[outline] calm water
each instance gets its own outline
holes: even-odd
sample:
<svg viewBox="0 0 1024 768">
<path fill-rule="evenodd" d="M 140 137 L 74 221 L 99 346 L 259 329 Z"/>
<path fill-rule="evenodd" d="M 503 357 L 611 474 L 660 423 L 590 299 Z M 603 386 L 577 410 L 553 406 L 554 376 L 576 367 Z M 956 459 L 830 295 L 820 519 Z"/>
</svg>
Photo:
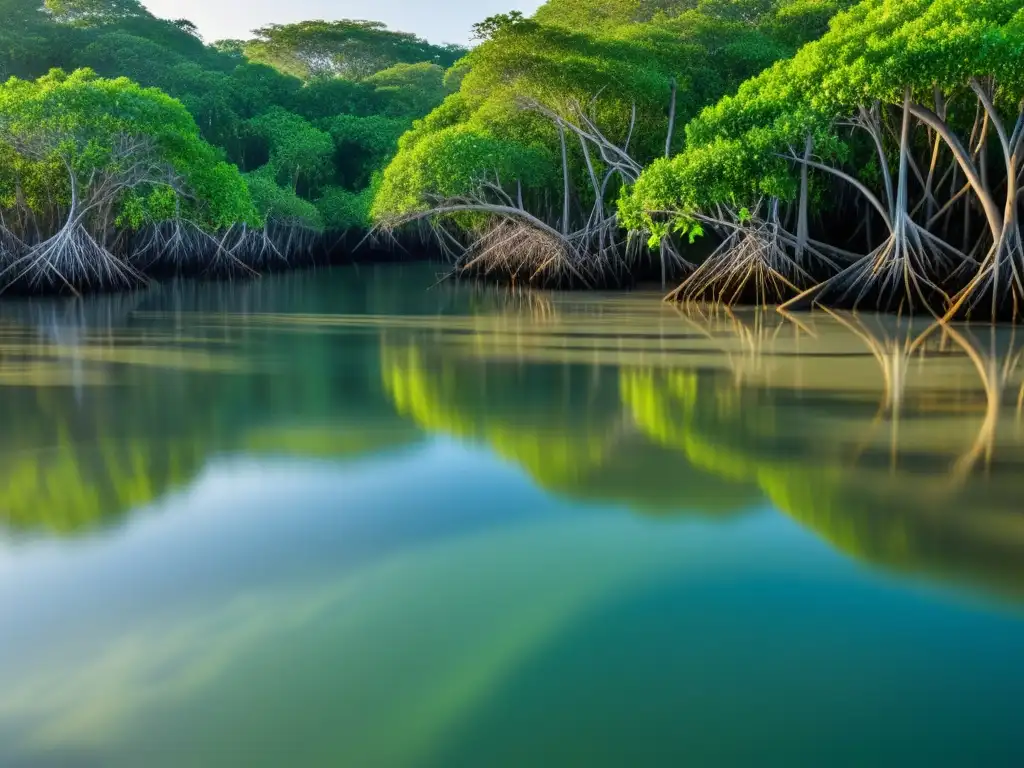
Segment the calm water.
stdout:
<svg viewBox="0 0 1024 768">
<path fill-rule="evenodd" d="M 419 266 L 284 275 L 249 284 L 168 287 L 129 297 L 0 307 L 0 766 L 560 766 L 685 765 L 1018 766 L 1024 764 L 1024 428 L 1021 345 L 1010 332 L 960 328 L 946 333 L 875 317 L 678 311 L 653 296 L 526 295 L 434 284 L 436 269 Z"/>
</svg>

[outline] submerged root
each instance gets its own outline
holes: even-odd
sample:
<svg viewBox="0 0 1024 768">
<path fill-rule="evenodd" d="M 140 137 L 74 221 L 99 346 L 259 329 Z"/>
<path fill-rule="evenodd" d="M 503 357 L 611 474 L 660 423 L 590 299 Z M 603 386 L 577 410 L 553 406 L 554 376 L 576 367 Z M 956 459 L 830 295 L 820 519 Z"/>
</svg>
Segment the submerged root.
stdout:
<svg viewBox="0 0 1024 768">
<path fill-rule="evenodd" d="M 563 207 L 562 217 L 553 224 L 526 209 L 520 185 L 512 194 L 498 182 L 483 179 L 466 195 L 431 199 L 432 207 L 403 214 L 379 225 L 369 237 L 392 237 L 396 231 L 418 229 L 421 240 L 432 239 L 442 253 L 455 264 L 455 272 L 486 275 L 515 282 L 555 284 L 592 288 L 595 284 L 621 281 L 644 251 L 634 233 L 624 233 L 615 214 L 606 210 L 601 184 L 597 184 L 597 201 L 585 220 L 572 221 L 572 215 Z M 686 263 L 669 242 L 662 250 L 662 262 L 675 271 Z"/>
<path fill-rule="evenodd" d="M 642 251 L 633 241 L 619 239 L 618 225 L 613 218 L 564 235 L 552 229 L 538 227 L 529 222 L 510 218 L 496 217 L 488 227 L 459 251 L 455 259 L 457 271 L 487 275 L 497 275 L 514 283 L 573 285 L 588 286 L 621 279 Z M 675 250 L 666 252 L 674 270 L 680 267 Z M 449 233 L 437 237 L 447 237 L 450 244 L 456 241 Z"/>
<path fill-rule="evenodd" d="M 272 269 L 286 266 L 293 266 L 302 261 L 310 261 L 313 257 L 314 246 L 324 234 L 311 229 L 297 221 L 268 221 L 262 230 L 247 230 L 247 242 L 244 248 L 244 258 L 251 267 Z"/>
<path fill-rule="evenodd" d="M 253 276 L 258 274 L 248 263 L 253 243 L 248 230 L 244 225 L 240 227 L 231 227 L 219 238 L 211 235 L 207 235 L 209 247 L 206 257 L 203 262 L 203 271 L 210 274 L 230 277 L 243 275 L 247 274 Z"/>
<path fill-rule="evenodd" d="M 970 319 L 978 310 L 989 310 L 992 323 L 1003 317 L 1015 321 L 1019 318 L 1024 302 L 1024 241 L 1015 221 L 1000 242 L 993 245 L 974 278 L 953 298 L 944 319 L 949 320 L 960 318 Z"/>
<path fill-rule="evenodd" d="M 812 281 L 810 275 L 790 254 L 786 247 L 787 239 L 776 222 L 735 227 L 713 254 L 675 290 L 667 296 L 665 300 L 686 302 L 705 301 L 728 305 L 740 303 L 776 304 L 795 294 Z"/>
<path fill-rule="evenodd" d="M 178 273 L 195 268 L 198 261 L 208 248 L 208 235 L 192 222 L 185 220 L 177 220 L 158 223 L 149 227 L 141 235 L 132 260 L 142 269 L 154 267 L 166 268 Z"/>
<path fill-rule="evenodd" d="M 470 244 L 455 266 L 458 271 L 488 275 L 498 273 L 514 282 L 534 282 L 539 279 L 556 281 L 567 278 L 579 273 L 578 255 L 568 240 L 517 221 L 498 219 Z"/>
<path fill-rule="evenodd" d="M 241 246 L 242 259 L 253 268 L 269 268 L 277 264 L 284 265 L 289 264 L 289 259 L 266 230 L 245 233 Z"/>
<path fill-rule="evenodd" d="M 164 269 L 176 274 L 189 272 L 212 273 L 219 275 L 253 274 L 259 269 L 289 266 L 309 257 L 318 234 L 299 225 L 280 223 L 254 230 L 244 225 L 234 226 L 218 234 L 211 234 L 189 220 L 177 220 L 153 225 L 142 234 L 137 243 L 133 260 L 140 269 Z"/>
<path fill-rule="evenodd" d="M 144 276 L 129 264 L 121 260 L 101 245 L 79 224 L 71 224 L 49 239 L 27 249 L 0 272 L 0 279 L 6 287 L 22 287 L 34 291 L 49 289 L 64 290 L 76 293 L 83 288 L 113 289 L 134 287 L 145 282 Z"/>
<path fill-rule="evenodd" d="M 934 316 L 941 316 L 951 299 L 931 277 L 936 267 L 949 269 L 957 256 L 967 260 L 964 256 L 911 221 L 906 217 L 880 246 L 831 278 L 805 291 L 782 305 L 781 310 L 801 309 L 814 305 L 857 310 L 866 300 L 872 309 L 912 313 L 922 309 Z"/>
</svg>

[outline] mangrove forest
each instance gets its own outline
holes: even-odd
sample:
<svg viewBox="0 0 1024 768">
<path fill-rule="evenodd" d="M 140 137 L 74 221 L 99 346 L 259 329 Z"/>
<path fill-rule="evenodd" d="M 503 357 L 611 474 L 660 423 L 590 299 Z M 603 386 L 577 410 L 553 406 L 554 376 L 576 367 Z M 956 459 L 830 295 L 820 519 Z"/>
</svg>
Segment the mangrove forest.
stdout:
<svg viewBox="0 0 1024 768">
<path fill-rule="evenodd" d="M 670 301 L 876 310 L 995 321 L 1018 318 L 1024 298 L 1024 247 L 1020 219 L 1024 172 L 1024 10 L 1013 0 L 551 0 L 530 17 L 514 10 L 476 23 L 471 47 L 437 43 L 367 20 L 311 21 L 263 26 L 246 39 L 205 42 L 190 21 L 157 18 L 137 0 L 0 0 L 0 216 L 0 288 L 20 293 L 126 290 L 169 275 L 251 277 L 270 270 L 343 260 L 446 257 L 453 275 L 508 283 L 588 289 L 658 282 Z"/>
</svg>

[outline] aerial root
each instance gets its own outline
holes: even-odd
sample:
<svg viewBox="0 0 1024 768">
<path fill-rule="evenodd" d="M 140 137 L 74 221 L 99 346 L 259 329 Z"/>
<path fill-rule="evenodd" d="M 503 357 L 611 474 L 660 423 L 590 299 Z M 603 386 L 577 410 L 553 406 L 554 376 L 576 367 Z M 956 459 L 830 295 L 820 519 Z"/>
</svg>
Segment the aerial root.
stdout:
<svg viewBox="0 0 1024 768">
<path fill-rule="evenodd" d="M 550 224 L 551 210 L 546 218 L 529 210 L 524 201 L 521 184 L 510 191 L 497 179 L 481 178 L 467 194 L 448 197 L 431 197 L 424 201 L 428 207 L 397 216 L 379 225 L 368 237 L 392 238 L 396 231 L 418 229 L 421 241 L 432 240 L 447 259 L 454 263 L 454 273 L 475 273 L 502 277 L 514 281 L 568 284 L 589 288 L 597 284 L 617 282 L 627 277 L 633 265 L 648 253 L 636 232 L 623 232 L 616 213 L 609 208 L 605 199 L 610 175 L 602 185 L 592 163 L 588 163 L 595 194 L 595 204 L 589 212 L 575 219 L 563 209 L 561 218 Z M 665 242 L 661 250 L 662 262 L 676 274 L 691 268 L 671 242 Z"/>
<path fill-rule="evenodd" d="M 142 232 L 135 243 L 133 261 L 139 269 L 160 268 L 168 269 L 177 274 L 197 271 L 224 275 L 255 274 L 260 269 L 286 266 L 310 257 L 317 234 L 299 225 L 289 224 L 268 224 L 259 230 L 238 224 L 219 234 L 211 234 L 192 222 L 182 219 L 153 225 Z"/>
<path fill-rule="evenodd" d="M 26 250 L 0 272 L 0 278 L 5 286 L 22 285 L 34 290 L 48 288 L 78 292 L 78 287 L 130 288 L 146 282 L 145 277 L 131 265 L 118 258 L 95 240 L 81 224 L 69 224 L 54 236 Z"/>
<path fill-rule="evenodd" d="M 168 267 L 177 273 L 196 266 L 207 251 L 209 236 L 193 223 L 186 220 L 180 219 L 155 224 L 144 231 L 136 249 L 135 261 L 145 268 L 156 266 Z"/>
<path fill-rule="evenodd" d="M 0 222 L 0 264 L 8 264 L 25 251 L 28 245 L 4 225 Z"/>
<path fill-rule="evenodd" d="M 832 306 L 856 310 L 869 296 L 874 309 L 912 313 L 921 309 L 939 318 L 952 299 L 931 278 L 930 271 L 937 265 L 948 265 L 952 259 L 950 246 L 941 243 L 907 218 L 880 246 L 829 279 L 801 293 L 780 306 L 783 311 L 808 307 L 812 305 L 825 306 L 826 301 Z"/>
<path fill-rule="evenodd" d="M 776 304 L 797 293 L 811 281 L 809 274 L 802 268 L 788 251 L 780 230 L 774 223 L 763 222 L 752 226 L 736 227 L 704 263 L 700 266 L 676 289 L 667 296 L 665 300 L 678 302 L 709 301 L 720 304 L 729 305 L 751 300 L 759 304 Z"/>
<path fill-rule="evenodd" d="M 500 273 L 515 281 L 522 275 L 525 282 L 532 282 L 542 277 L 552 279 L 569 276 L 574 270 L 578 270 L 576 263 L 578 255 L 570 242 L 519 222 L 500 219 L 493 222 L 482 234 L 469 244 L 461 258 L 456 263 L 456 269 L 465 272 L 479 272 L 483 274 Z"/>
<path fill-rule="evenodd" d="M 944 318 L 948 321 L 959 317 L 970 318 L 984 303 L 988 304 L 993 322 L 1008 312 L 1011 320 L 1017 321 L 1024 303 L 1024 241 L 1015 226 L 1001 242 L 993 245 L 975 276 L 952 300 Z"/>
</svg>

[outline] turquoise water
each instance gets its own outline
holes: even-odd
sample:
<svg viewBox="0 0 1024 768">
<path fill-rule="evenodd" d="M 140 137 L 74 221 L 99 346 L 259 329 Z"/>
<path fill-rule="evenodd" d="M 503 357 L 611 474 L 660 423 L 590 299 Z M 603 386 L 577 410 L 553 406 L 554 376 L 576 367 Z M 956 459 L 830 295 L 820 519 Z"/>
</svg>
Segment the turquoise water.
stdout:
<svg viewBox="0 0 1024 768">
<path fill-rule="evenodd" d="M 651 296 L 535 295 L 440 284 L 432 267 L 391 267 L 280 275 L 252 283 L 166 286 L 135 296 L 62 303 L 4 304 L 0 315 L 0 766 L 1021 765 L 1024 743 L 1018 708 L 1024 689 L 1024 437 L 1018 343 L 1011 332 L 961 328 L 946 332 L 890 319 L 675 310 Z"/>
</svg>

